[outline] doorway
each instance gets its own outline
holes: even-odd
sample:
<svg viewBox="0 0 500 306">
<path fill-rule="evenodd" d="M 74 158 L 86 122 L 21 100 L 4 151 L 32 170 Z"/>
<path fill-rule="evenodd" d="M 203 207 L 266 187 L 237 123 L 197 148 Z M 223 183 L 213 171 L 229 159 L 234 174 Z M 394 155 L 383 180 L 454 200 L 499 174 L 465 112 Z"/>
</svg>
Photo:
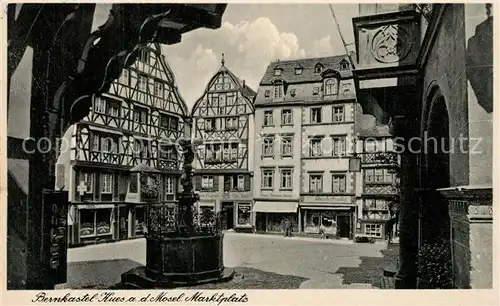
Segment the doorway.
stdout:
<svg viewBox="0 0 500 306">
<path fill-rule="evenodd" d="M 351 224 L 351 219 L 349 215 L 337 215 L 338 238 L 350 238 Z"/>
<path fill-rule="evenodd" d="M 223 202 L 221 203 L 223 215 L 223 229 L 227 230 L 235 228 L 234 227 L 234 206 L 233 202 Z"/>
</svg>

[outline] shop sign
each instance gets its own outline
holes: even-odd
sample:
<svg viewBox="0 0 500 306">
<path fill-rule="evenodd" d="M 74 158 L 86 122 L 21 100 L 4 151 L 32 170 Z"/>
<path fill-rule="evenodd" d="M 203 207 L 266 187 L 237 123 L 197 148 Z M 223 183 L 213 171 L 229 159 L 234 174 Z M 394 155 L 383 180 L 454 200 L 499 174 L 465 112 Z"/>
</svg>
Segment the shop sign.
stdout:
<svg viewBox="0 0 500 306">
<path fill-rule="evenodd" d="M 261 194 L 262 197 L 277 198 L 292 198 L 293 196 L 292 194 L 284 193 L 279 193 L 277 194 L 272 192 L 268 192 L 262 191 Z"/>
<path fill-rule="evenodd" d="M 343 196 L 323 195 L 316 195 L 312 196 L 304 196 L 303 199 L 304 202 L 321 202 L 336 203 L 340 203 L 344 204 L 349 203 L 349 205 L 352 201 L 351 196 Z"/>
</svg>

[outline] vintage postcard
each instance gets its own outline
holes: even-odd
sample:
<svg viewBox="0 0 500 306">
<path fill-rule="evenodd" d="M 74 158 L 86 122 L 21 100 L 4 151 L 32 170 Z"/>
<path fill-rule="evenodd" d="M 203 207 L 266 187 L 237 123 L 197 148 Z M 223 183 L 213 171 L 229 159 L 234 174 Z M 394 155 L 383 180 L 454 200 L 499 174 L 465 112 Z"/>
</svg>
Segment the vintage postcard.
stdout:
<svg viewBox="0 0 500 306">
<path fill-rule="evenodd" d="M 3 303 L 8 304 L 206 304 L 214 305 L 245 304 L 274 305 L 430 303 L 454 303 L 495 304 L 493 195 L 494 3 L 299 2 L 269 2 L 263 3 L 67 2 L 11 2 L 4 5 L 2 89 L 6 109 L 2 136 L 5 141 L 2 224 L 4 229 Z"/>
</svg>

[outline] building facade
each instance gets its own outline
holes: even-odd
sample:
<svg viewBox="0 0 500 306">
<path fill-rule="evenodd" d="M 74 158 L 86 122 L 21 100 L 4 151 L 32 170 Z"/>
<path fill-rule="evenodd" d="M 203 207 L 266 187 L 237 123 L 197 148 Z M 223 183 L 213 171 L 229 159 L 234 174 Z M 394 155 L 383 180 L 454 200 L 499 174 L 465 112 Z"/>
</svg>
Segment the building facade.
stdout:
<svg viewBox="0 0 500 306">
<path fill-rule="evenodd" d="M 249 150 L 254 142 L 254 110 L 253 101 L 256 93 L 228 69 L 222 58 L 222 66 L 214 75 L 208 83 L 204 92 L 195 104 L 192 111 L 193 125 L 192 136 L 196 139 L 201 139 L 202 143 L 198 149 L 193 166 L 195 170 L 195 191 L 199 192 L 200 200 L 197 207 L 201 211 L 206 209 L 223 213 L 223 225 L 225 229 L 232 229 L 251 232 L 253 223 L 252 211 L 253 203 L 252 183 L 254 164 L 253 151 Z"/>
<path fill-rule="evenodd" d="M 355 136 L 354 129 L 356 97 L 352 77 L 350 62 L 347 56 L 335 56 L 331 57 L 272 62 L 268 67 L 262 79 L 255 102 L 256 110 L 256 133 L 261 140 L 255 144 L 255 186 L 260 187 L 255 189 L 255 210 L 257 231 L 265 231 L 278 232 L 282 230 L 282 223 L 285 218 L 291 218 L 293 231 L 309 234 L 318 234 L 322 232 L 329 236 L 352 239 L 356 222 L 356 207 L 355 194 L 356 172 L 351 171 L 351 162 L 355 148 Z"/>
<path fill-rule="evenodd" d="M 360 188 L 358 188 L 358 218 L 357 233 L 362 235 L 379 239 L 386 239 L 389 231 L 391 231 L 391 238 L 397 236 L 397 224 L 399 201 L 399 157 L 396 151 L 393 138 L 389 135 L 382 135 L 374 133 L 358 134 L 357 150 L 361 163 L 361 171 L 358 179 Z"/>
<path fill-rule="evenodd" d="M 119 78 L 112 83 L 109 92 L 93 96 L 91 110 L 88 116 L 68 129 L 64 137 L 64 142 L 69 144 L 68 150 L 63 150 L 58 160 L 56 186 L 68 191 L 70 204 L 68 216 L 70 246 L 84 244 L 104 240 L 120 240 L 143 236 L 146 217 L 145 200 L 141 198 L 141 182 L 139 173 L 134 172 L 137 167 L 155 169 L 160 189 L 158 201 L 171 203 L 172 209 L 175 205 L 179 182 L 181 159 L 174 141 L 183 137 L 190 137 L 190 123 L 188 119 L 187 107 L 177 91 L 173 74 L 161 53 L 160 45 L 151 44 L 140 50 L 138 58 L 134 64 L 123 70 Z"/>
</svg>

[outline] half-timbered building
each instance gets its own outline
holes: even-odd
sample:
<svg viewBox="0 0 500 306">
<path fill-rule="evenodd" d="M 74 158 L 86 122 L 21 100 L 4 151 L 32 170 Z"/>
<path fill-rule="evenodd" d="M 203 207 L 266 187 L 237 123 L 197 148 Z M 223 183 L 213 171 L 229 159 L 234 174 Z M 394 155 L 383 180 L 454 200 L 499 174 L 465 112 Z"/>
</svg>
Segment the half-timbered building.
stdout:
<svg viewBox="0 0 500 306">
<path fill-rule="evenodd" d="M 71 204 L 69 212 L 70 245 L 84 244 L 88 241 L 105 240 L 118 240 L 137 237 L 143 234 L 145 219 L 145 202 L 141 197 L 140 178 L 134 168 L 148 169 L 159 172 L 158 181 L 160 188 L 158 201 L 171 203 L 174 208 L 178 189 L 181 163 L 181 157 L 176 148 L 175 141 L 182 137 L 190 137 L 190 123 L 187 108 L 177 89 L 173 74 L 164 57 L 158 44 L 151 44 L 142 48 L 135 63 L 122 71 L 120 77 L 113 82 L 107 93 L 93 96 L 91 110 L 88 116 L 68 129 L 62 142 L 68 144 L 68 150 L 63 151 L 58 162 L 58 178 L 57 185 L 68 190 Z"/>
<path fill-rule="evenodd" d="M 254 111 L 253 100 L 256 93 L 227 68 L 222 58 L 222 66 L 209 81 L 203 94 L 197 101 L 192 109 L 193 130 L 192 137 L 203 140 L 203 143 L 198 149 L 194 164 L 195 172 L 195 188 L 200 194 L 199 210 L 209 209 L 217 212 L 221 211 L 224 215 L 224 227 L 239 230 L 252 230 L 252 207 L 253 203 L 252 190 L 253 162 L 253 153 L 249 148 L 254 143 Z"/>
</svg>

